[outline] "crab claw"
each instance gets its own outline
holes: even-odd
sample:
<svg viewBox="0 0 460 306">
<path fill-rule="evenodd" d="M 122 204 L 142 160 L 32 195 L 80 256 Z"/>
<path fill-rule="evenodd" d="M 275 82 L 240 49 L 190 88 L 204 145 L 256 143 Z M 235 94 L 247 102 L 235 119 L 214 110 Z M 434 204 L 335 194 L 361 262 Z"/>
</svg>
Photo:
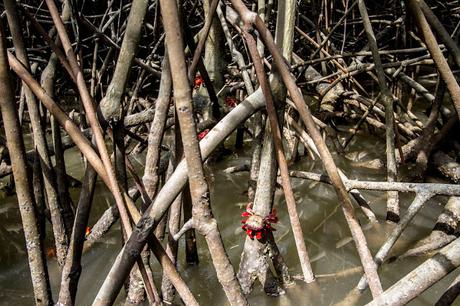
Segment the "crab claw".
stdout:
<svg viewBox="0 0 460 306">
<path fill-rule="evenodd" d="M 249 212 L 245 211 L 240 215 L 243 217 L 250 217 L 251 214 Z"/>
</svg>

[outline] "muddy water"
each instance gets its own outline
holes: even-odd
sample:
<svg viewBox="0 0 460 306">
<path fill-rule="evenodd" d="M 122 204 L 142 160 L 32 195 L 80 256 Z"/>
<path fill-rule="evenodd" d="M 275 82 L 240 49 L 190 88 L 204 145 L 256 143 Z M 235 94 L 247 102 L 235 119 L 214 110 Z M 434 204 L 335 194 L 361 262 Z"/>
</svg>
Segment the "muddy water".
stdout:
<svg viewBox="0 0 460 306">
<path fill-rule="evenodd" d="M 292 180 L 307 246 L 318 282 L 308 285 L 298 279 L 286 289 L 286 294 L 278 298 L 267 297 L 258 283 L 248 300 L 254 305 L 329 305 L 344 301 L 348 295 L 347 305 L 354 300 L 357 305 L 362 305 L 371 299 L 369 291 L 357 298 L 348 296 L 350 291 L 357 283 L 361 274 L 360 263 L 334 192 L 331 187 L 324 184 L 297 179 Z M 0 305 L 32 305 L 32 290 L 26 256 L 23 250 L 24 243 L 16 197 L 1 193 L 0 199 Z M 234 266 L 238 266 L 245 236 L 240 228 L 240 214 L 245 207 L 248 173 L 224 174 L 223 169 L 249 161 L 250 144 L 246 142 L 245 149 L 214 165 L 211 170 L 212 186 L 212 206 L 229 255 Z M 96 244 L 83 258 L 83 267 L 77 299 L 77 305 L 90 305 L 120 248 L 120 230 L 118 222 L 100 243 Z M 203 240 L 198 236 L 200 266 L 185 267 L 183 241 L 180 249 L 179 270 L 198 300 L 203 305 L 227 305 L 226 297 L 218 283 Z M 379 139 L 367 136 L 358 138 L 350 144 L 348 159 L 335 155 L 336 162 L 350 178 L 358 178 L 366 180 L 384 180 L 385 170 L 370 170 L 359 166 L 358 162 L 384 157 L 385 147 Z M 394 252 L 405 250 L 418 239 L 429 233 L 446 199 L 437 196 L 429 202 L 415 218 L 410 228 L 406 230 L 394 248 Z M 280 220 L 276 227 L 275 237 L 294 277 L 301 272 L 285 208 L 285 204 L 281 190 L 276 190 L 275 201 Z M 388 288 L 391 284 L 423 262 L 427 258 L 407 258 L 383 266 L 379 272 L 384 288 Z M 371 249 L 375 253 L 393 227 L 383 222 L 371 227 L 362 214 L 358 213 Z M 100 215 L 113 201 L 102 183 L 99 181 L 89 225 L 94 224 Z M 410 305 L 432 305 L 454 277 L 454 273 L 413 301 Z M 381 221 L 385 219 L 385 194 L 375 192 L 363 192 Z M 66 152 L 69 174 L 81 180 L 83 169 L 80 156 L 74 148 Z M 55 258 L 49 251 L 49 267 L 54 299 L 58 293 L 60 277 Z M 311 171 L 322 171 L 318 161 L 304 160 L 294 168 Z M 401 194 L 402 210 L 408 206 L 413 198 L 413 194 Z M 152 259 L 155 280 L 159 283 L 161 276 L 157 263 Z M 52 249 L 51 230 L 48 225 L 46 247 Z M 72 198 L 77 201 L 79 191 L 72 188 Z M 143 161 L 143 157 L 139 156 L 133 160 Z M 124 297 L 123 292 L 119 297 L 120 303 Z"/>
</svg>

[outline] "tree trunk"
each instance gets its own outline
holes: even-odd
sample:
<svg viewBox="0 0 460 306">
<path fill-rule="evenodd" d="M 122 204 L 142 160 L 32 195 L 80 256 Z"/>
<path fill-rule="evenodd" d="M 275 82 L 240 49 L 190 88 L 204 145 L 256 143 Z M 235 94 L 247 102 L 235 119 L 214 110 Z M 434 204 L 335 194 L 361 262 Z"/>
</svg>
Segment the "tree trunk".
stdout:
<svg viewBox="0 0 460 306">
<path fill-rule="evenodd" d="M 25 238 L 32 283 L 34 290 L 35 301 L 36 305 L 42 305 L 46 306 L 53 305 L 47 269 L 43 249 L 42 243 L 35 213 L 34 200 L 32 192 L 32 186 L 27 171 L 28 168 L 26 163 L 25 150 L 14 98 L 14 94 L 11 87 L 11 81 L 9 75 L 9 68 L 6 51 L 5 38 L 3 27 L 0 22 L 0 97 L 0 105 L 4 128 L 12 165 L 16 189 Z"/>
</svg>

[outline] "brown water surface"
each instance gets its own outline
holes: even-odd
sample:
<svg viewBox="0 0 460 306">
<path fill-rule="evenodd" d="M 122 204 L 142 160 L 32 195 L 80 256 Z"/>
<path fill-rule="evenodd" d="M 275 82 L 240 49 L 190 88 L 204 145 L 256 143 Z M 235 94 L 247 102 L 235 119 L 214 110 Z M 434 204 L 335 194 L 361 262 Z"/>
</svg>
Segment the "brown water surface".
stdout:
<svg viewBox="0 0 460 306">
<path fill-rule="evenodd" d="M 297 179 L 293 179 L 293 185 L 307 246 L 318 282 L 308 285 L 299 280 L 286 289 L 286 294 L 277 298 L 267 297 L 258 283 L 249 298 L 251 305 L 329 305 L 344 301 L 345 297 L 356 285 L 361 275 L 359 260 L 334 192 L 330 185 Z M 247 203 L 247 185 L 248 173 L 224 174 L 223 169 L 249 161 L 250 144 L 246 143 L 243 153 L 235 154 L 212 166 L 212 208 L 219 225 L 228 253 L 234 266 L 238 267 L 245 235 L 240 228 L 241 213 Z M 26 255 L 22 250 L 24 243 L 16 197 L 2 194 L 0 202 L 0 224 L 9 234 L 0 234 L 0 305 L 33 305 L 32 289 Z M 110 232 L 83 257 L 83 269 L 78 289 L 77 305 L 90 305 L 120 249 L 120 228 L 117 222 Z M 198 236 L 200 266 L 187 267 L 184 262 L 183 239 L 180 245 L 179 270 L 201 305 L 227 305 L 226 298 L 218 282 L 203 240 Z M 392 254 L 406 249 L 416 241 L 429 233 L 446 200 L 436 196 L 426 204 L 396 244 Z M 301 272 L 281 190 L 277 190 L 275 200 L 280 220 L 276 227 L 275 237 L 293 276 Z M 370 136 L 360 136 L 353 141 L 349 150 L 357 162 L 385 157 L 385 148 L 381 140 Z M 384 290 L 427 258 L 420 257 L 403 259 L 383 266 L 379 271 Z M 385 180 L 385 170 L 371 170 L 357 166 L 350 160 L 334 155 L 337 163 L 349 177 L 365 180 Z M 384 241 L 393 226 L 383 222 L 372 227 L 359 211 L 359 217 L 373 255 Z M 100 215 L 114 201 L 99 180 L 90 219 L 90 227 Z M 454 272 L 414 301 L 409 305 L 433 305 L 455 276 Z M 80 179 L 84 176 L 80 155 L 76 149 L 66 151 L 68 174 Z M 385 193 L 363 192 L 381 221 L 385 218 Z M 58 294 L 60 277 L 55 258 L 48 258 L 54 299 Z M 304 160 L 293 168 L 319 172 L 323 169 L 317 161 Z M 410 204 L 414 194 L 401 194 L 402 212 Z M 156 282 L 160 283 L 161 275 L 157 261 L 151 260 Z M 355 303 L 361 306 L 370 300 L 370 294 L 367 290 Z M 51 231 L 48 225 L 46 247 L 52 248 Z M 76 202 L 80 190 L 72 189 L 72 199 Z M 349 272 L 344 276 L 336 274 L 343 271 Z M 144 157 L 139 155 L 135 160 L 142 161 Z M 120 303 L 124 298 L 124 292 L 119 297 Z M 143 167 L 137 163 L 139 171 Z"/>
</svg>

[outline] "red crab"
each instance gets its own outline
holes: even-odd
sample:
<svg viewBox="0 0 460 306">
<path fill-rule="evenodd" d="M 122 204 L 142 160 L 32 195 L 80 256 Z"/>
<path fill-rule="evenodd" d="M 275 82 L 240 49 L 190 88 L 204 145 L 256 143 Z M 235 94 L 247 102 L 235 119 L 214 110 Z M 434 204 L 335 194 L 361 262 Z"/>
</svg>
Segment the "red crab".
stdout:
<svg viewBox="0 0 460 306">
<path fill-rule="evenodd" d="M 194 80 L 194 85 L 195 89 L 197 89 L 204 83 L 203 79 L 200 74 L 197 74 Z"/>
<path fill-rule="evenodd" d="M 225 102 L 227 106 L 232 108 L 237 106 L 237 101 L 234 97 L 230 97 L 230 96 L 225 98 Z"/>
<path fill-rule="evenodd" d="M 46 257 L 51 258 L 55 257 L 56 255 L 56 249 L 53 247 L 48 247 L 50 248 L 46 248 L 45 253 Z"/>
<path fill-rule="evenodd" d="M 268 231 L 272 231 L 277 230 L 272 227 L 272 224 L 277 223 L 278 221 L 276 210 L 277 209 L 273 209 L 271 213 L 265 217 L 255 214 L 252 208 L 252 203 L 249 203 L 246 207 L 246 211 L 241 214 L 241 216 L 247 218 L 241 221 L 243 225 L 242 224 L 242 229 L 246 231 L 247 234 L 253 241 L 254 237 L 258 240 L 260 240 L 265 237 Z"/>
<path fill-rule="evenodd" d="M 204 130 L 198 134 L 198 139 L 200 140 L 204 138 L 209 132 L 209 129 L 205 129 L 207 130 Z"/>
<path fill-rule="evenodd" d="M 85 230 L 85 237 L 88 237 L 89 236 L 91 232 L 91 228 L 87 226 Z"/>
</svg>

